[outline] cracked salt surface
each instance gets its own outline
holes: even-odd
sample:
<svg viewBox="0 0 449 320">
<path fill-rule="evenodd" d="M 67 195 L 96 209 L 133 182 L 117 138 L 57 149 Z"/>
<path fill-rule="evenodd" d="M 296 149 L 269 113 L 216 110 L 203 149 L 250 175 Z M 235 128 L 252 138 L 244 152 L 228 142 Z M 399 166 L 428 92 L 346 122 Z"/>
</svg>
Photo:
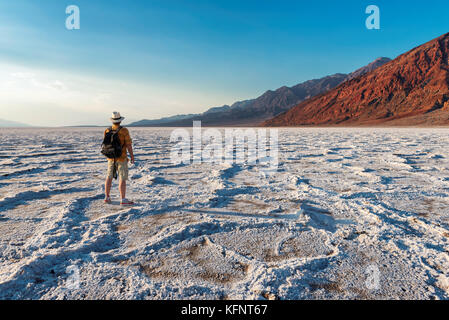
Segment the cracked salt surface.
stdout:
<svg viewBox="0 0 449 320">
<path fill-rule="evenodd" d="M 275 175 L 264 178 L 257 166 L 197 164 L 193 165 L 171 165 L 170 158 L 170 129 L 131 128 L 138 162 L 130 171 L 129 197 L 137 202 L 133 208 L 120 208 L 115 183 L 112 206 L 103 204 L 103 180 L 107 166 L 99 151 L 103 129 L 0 129 L 0 134 L 4 147 L 0 152 L 0 299 L 7 299 L 287 299 L 447 299 L 449 271 L 449 170 L 449 129 L 279 129 L 279 170 Z M 79 277 L 79 286 L 70 286 L 72 273 L 68 272 L 74 265 Z M 377 286 L 371 287 L 370 270 L 376 270 Z"/>
</svg>

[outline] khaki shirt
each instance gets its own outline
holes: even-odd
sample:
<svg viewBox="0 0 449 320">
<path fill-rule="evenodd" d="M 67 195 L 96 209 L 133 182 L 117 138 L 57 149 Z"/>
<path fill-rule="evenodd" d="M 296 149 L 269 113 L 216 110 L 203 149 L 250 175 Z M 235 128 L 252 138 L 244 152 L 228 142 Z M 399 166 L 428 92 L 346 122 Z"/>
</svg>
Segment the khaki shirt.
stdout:
<svg viewBox="0 0 449 320">
<path fill-rule="evenodd" d="M 115 160 L 118 162 L 123 162 L 128 161 L 127 154 L 127 146 L 132 144 L 132 140 L 130 136 L 129 132 L 127 128 L 122 127 L 118 134 L 120 143 L 122 146 L 122 153 L 120 157 Z M 112 125 L 112 130 L 117 130 L 119 126 L 115 124 Z M 106 135 L 106 133 L 110 131 L 109 128 L 105 130 L 104 135 Z M 112 160 L 114 159 L 109 159 Z"/>
</svg>

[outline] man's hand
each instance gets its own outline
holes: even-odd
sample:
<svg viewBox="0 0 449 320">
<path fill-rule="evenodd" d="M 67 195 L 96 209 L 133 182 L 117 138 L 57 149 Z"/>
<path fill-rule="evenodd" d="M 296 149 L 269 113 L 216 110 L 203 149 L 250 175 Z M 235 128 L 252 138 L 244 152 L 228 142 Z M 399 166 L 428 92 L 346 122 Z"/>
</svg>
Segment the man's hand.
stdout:
<svg viewBox="0 0 449 320">
<path fill-rule="evenodd" d="M 134 164 L 135 162 L 134 155 L 131 155 L 131 164 Z"/>
</svg>

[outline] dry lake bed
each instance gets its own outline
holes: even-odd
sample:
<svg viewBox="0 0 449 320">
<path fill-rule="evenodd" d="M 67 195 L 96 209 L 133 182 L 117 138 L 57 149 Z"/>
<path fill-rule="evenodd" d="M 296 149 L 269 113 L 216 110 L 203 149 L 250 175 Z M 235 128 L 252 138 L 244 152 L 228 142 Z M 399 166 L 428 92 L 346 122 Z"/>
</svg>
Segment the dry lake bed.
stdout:
<svg viewBox="0 0 449 320">
<path fill-rule="evenodd" d="M 0 153 L 0 299 L 449 299 L 449 129 L 328 128 L 279 129 L 279 163 L 277 173 L 266 177 L 257 165 L 237 164 L 173 164 L 170 158 L 172 129 L 131 128 L 137 163 L 130 167 L 129 197 L 137 203 L 132 207 L 120 207 L 116 181 L 113 186 L 113 204 L 103 204 L 103 185 L 107 162 L 99 152 L 103 128 L 62 128 L 58 129 L 0 129 L 1 146 Z"/>
</svg>

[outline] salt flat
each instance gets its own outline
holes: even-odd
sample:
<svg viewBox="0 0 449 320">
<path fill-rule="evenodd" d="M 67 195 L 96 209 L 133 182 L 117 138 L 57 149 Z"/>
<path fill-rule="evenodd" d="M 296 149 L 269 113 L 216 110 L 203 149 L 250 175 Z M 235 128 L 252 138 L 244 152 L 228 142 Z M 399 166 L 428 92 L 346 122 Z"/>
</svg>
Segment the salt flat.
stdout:
<svg viewBox="0 0 449 320">
<path fill-rule="evenodd" d="M 99 152 L 103 128 L 68 128 L 64 129 L 0 129 L 0 294 L 1 299 L 443 299 L 449 298 L 449 129 L 348 129 L 279 129 L 279 170 L 274 176 L 264 177 L 256 165 L 171 164 L 170 129 L 129 129 L 134 140 L 137 163 L 130 170 L 129 197 L 137 202 L 133 208 L 120 207 L 116 182 L 113 186 L 113 205 L 103 204 L 103 182 L 107 163 Z"/>
</svg>

